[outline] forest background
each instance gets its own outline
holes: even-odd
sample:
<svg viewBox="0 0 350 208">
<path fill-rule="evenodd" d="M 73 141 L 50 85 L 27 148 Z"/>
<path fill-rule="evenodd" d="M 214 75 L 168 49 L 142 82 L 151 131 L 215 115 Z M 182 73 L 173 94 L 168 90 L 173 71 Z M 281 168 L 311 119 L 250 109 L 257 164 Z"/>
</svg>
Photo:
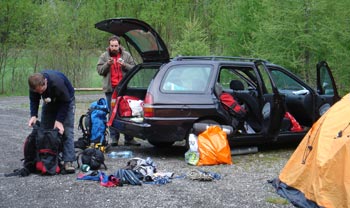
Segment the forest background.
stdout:
<svg viewBox="0 0 350 208">
<path fill-rule="evenodd" d="M 111 34 L 95 29 L 93 24 L 106 19 L 120 17 L 129 17 L 141 19 L 151 25 L 161 36 L 165 42 L 172 57 L 179 55 L 211 55 L 234 56 L 261 58 L 282 66 L 297 74 L 314 87 L 316 83 L 316 63 L 321 60 L 326 60 L 331 68 L 341 95 L 348 93 L 350 85 L 350 15 L 350 0 L 331 1 L 327 0 L 116 0 L 0 0 L 0 95 L 28 95 L 27 77 L 32 73 L 46 69 L 57 69 L 68 75 L 75 87 L 101 87 L 101 78 L 96 71 L 96 65 L 99 55 L 105 50 L 108 45 L 107 39 Z"/>
</svg>

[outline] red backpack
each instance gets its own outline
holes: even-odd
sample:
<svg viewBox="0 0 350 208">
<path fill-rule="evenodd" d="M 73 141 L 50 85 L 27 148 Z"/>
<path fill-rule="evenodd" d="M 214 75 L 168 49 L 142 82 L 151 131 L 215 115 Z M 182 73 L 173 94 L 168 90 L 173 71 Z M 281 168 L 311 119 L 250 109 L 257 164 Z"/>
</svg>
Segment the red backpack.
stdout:
<svg viewBox="0 0 350 208">
<path fill-rule="evenodd" d="M 232 114 L 240 119 L 245 117 L 246 113 L 246 111 L 234 98 L 231 94 L 223 92 L 220 96 L 220 100 L 225 106 Z"/>
</svg>

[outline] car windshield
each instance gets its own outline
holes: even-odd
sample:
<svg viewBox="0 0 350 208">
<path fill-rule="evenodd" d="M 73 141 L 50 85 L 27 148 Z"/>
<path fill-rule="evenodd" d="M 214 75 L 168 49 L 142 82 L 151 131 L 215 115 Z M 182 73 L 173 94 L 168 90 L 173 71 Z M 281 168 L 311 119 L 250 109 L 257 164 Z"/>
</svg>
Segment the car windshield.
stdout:
<svg viewBox="0 0 350 208">
<path fill-rule="evenodd" d="M 191 93 L 204 93 L 208 86 L 212 72 L 212 65 L 175 65 L 177 66 L 170 67 L 163 79 L 161 86 L 161 91 L 168 93 L 184 93 L 182 92 Z"/>
</svg>

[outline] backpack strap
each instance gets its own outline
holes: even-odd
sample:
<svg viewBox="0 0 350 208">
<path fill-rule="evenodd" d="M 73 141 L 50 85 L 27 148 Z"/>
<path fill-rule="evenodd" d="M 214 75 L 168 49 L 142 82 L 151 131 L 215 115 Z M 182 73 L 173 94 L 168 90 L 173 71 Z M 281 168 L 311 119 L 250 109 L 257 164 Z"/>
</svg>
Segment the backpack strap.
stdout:
<svg viewBox="0 0 350 208">
<path fill-rule="evenodd" d="M 20 169 L 16 169 L 12 171 L 14 172 L 10 173 L 7 173 L 3 175 L 6 177 L 17 176 L 24 177 L 29 176 L 31 172 L 31 171 L 24 167 Z"/>
<path fill-rule="evenodd" d="M 107 170 L 107 167 L 103 161 L 102 164 L 103 165 L 105 170 Z"/>
<path fill-rule="evenodd" d="M 81 157 L 83 152 L 82 150 L 81 152 L 77 154 L 76 159 L 78 167 L 79 169 L 80 167 L 80 162 L 78 161 L 81 161 Z"/>
<path fill-rule="evenodd" d="M 86 126 L 85 125 L 84 118 L 85 120 L 87 116 L 88 115 L 85 114 L 81 115 L 81 116 L 79 120 L 78 129 L 82 130 L 83 135 L 86 136 L 88 135 L 88 130 Z"/>
</svg>

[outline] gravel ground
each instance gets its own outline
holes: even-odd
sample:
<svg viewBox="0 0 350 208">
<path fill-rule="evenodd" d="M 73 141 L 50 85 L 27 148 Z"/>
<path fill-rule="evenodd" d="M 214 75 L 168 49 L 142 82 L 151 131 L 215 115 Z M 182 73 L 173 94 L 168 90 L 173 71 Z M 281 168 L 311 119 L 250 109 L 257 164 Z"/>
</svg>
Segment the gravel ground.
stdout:
<svg viewBox="0 0 350 208">
<path fill-rule="evenodd" d="M 245 207 L 249 208 L 276 207 L 288 208 L 293 206 L 288 202 L 277 195 L 273 187 L 266 181 L 276 177 L 296 147 L 261 148 L 258 153 L 246 155 L 237 155 L 232 157 L 234 165 L 220 165 L 200 167 L 187 165 L 184 161 L 184 154 L 186 150 L 183 144 L 179 143 L 169 149 L 156 149 L 143 140 L 138 140 L 142 143 L 142 147 L 130 147 L 118 146 L 113 150 L 131 150 L 135 157 L 151 157 L 160 172 L 174 172 L 176 176 L 184 176 L 192 170 L 197 169 L 219 173 L 223 178 L 210 182 L 193 181 L 185 177 L 174 178 L 170 183 L 163 185 L 153 185 L 145 184 L 141 186 L 126 185 L 122 187 L 107 188 L 100 186 L 98 182 L 90 181 L 76 181 L 76 174 L 51 176 L 43 176 L 32 174 L 27 177 L 4 177 L 3 173 L 8 173 L 21 166 L 23 140 L 32 130 L 26 125 L 29 117 L 29 106 L 27 97 L 0 97 L 0 133 L 1 137 L 0 142 L 1 149 L 0 158 L 0 184 L 0 207 L 97 207 L 224 207 Z M 102 94 L 96 95 L 77 95 L 76 119 L 87 110 L 89 103 L 99 98 Z M 106 157 L 107 170 L 100 169 L 107 174 L 113 174 L 117 169 L 126 165 L 127 159 L 113 159 Z M 76 140 L 82 133 L 76 130 Z"/>
</svg>

